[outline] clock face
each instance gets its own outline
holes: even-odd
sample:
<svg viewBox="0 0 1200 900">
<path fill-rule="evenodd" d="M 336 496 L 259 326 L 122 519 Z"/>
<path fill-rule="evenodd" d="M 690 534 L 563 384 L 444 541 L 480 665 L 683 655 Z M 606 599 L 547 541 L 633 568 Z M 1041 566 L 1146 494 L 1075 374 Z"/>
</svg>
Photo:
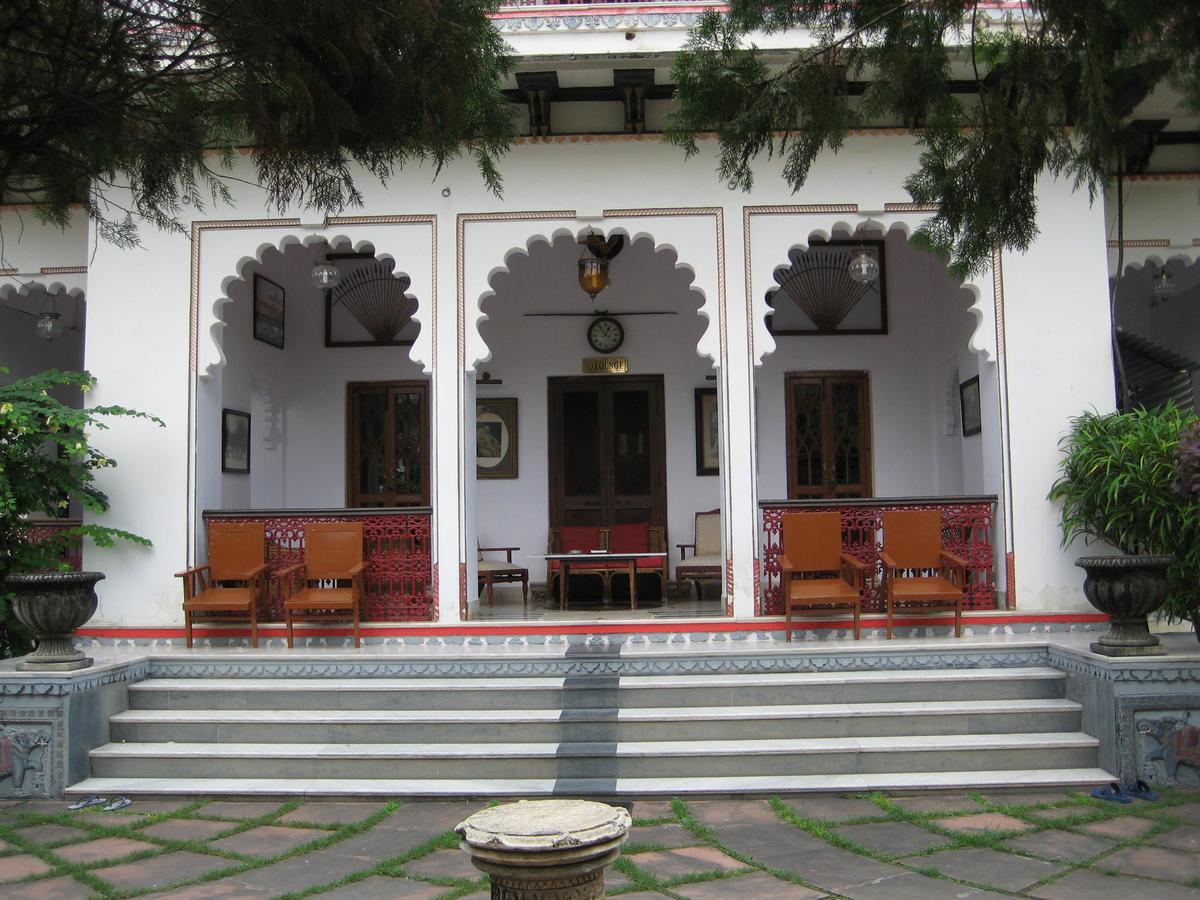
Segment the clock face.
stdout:
<svg viewBox="0 0 1200 900">
<path fill-rule="evenodd" d="M 602 353 L 611 353 L 616 351 L 623 343 L 624 334 L 622 326 L 615 318 L 604 316 L 594 320 L 588 325 L 587 338 L 590 345 L 595 351 Z"/>
</svg>

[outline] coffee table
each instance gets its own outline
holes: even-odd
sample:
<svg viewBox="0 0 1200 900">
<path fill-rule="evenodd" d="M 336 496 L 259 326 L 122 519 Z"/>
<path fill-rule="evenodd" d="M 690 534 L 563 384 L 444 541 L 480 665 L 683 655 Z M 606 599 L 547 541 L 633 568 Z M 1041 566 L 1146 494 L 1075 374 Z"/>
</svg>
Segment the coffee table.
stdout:
<svg viewBox="0 0 1200 900">
<path fill-rule="evenodd" d="M 599 562 L 612 563 L 614 568 L 622 565 L 629 575 L 631 609 L 637 609 L 636 566 L 638 559 L 665 559 L 667 552 L 635 552 L 625 553 L 605 551 L 584 553 L 556 553 L 533 556 L 550 561 L 558 560 L 560 564 L 560 575 L 559 592 L 560 610 L 565 610 L 567 601 L 567 584 L 570 566 L 574 564 Z M 608 585 L 609 597 L 611 600 L 611 580 L 606 578 Z"/>
</svg>

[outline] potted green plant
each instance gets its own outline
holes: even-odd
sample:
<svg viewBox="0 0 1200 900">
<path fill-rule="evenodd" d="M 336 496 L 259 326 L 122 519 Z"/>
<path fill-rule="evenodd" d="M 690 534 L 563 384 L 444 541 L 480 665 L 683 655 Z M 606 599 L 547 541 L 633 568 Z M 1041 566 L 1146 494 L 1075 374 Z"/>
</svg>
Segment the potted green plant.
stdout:
<svg viewBox="0 0 1200 900">
<path fill-rule="evenodd" d="M 121 407 L 73 407 L 56 396 L 74 391 L 89 392 L 96 382 L 89 373 L 51 370 L 0 386 L 0 641 L 11 655 L 21 655 L 35 639 L 38 647 L 18 668 L 37 670 L 72 670 L 92 664 L 71 642 L 71 634 L 96 611 L 95 583 L 104 577 L 100 572 L 72 572 L 64 562 L 67 548 L 87 537 L 100 546 L 110 546 L 120 539 L 148 545 L 148 539 L 117 529 L 88 523 L 55 530 L 47 537 L 31 518 L 40 515 L 54 516 L 68 507 L 73 497 L 89 512 L 107 511 L 109 498 L 95 485 L 95 470 L 115 466 L 115 462 L 90 444 L 91 431 L 105 428 L 104 419 L 121 416 L 147 419 L 163 425 L 156 417 Z"/>
<path fill-rule="evenodd" d="M 1081 558 L 1075 563 L 1086 571 L 1084 591 L 1090 603 L 1111 617 L 1110 632 L 1090 646 L 1094 652 L 1115 656 L 1158 655 L 1167 652 L 1149 631 L 1146 617 L 1168 601 L 1173 586 L 1179 584 L 1179 568 L 1194 551 L 1198 525 L 1197 507 L 1177 489 L 1179 446 L 1183 432 L 1197 421 L 1195 415 L 1170 404 L 1150 410 L 1140 408 L 1123 413 L 1086 412 L 1072 420 L 1071 431 L 1059 442 L 1065 456 L 1048 498 L 1061 504 L 1061 525 L 1064 547 L 1077 537 L 1104 542 L 1119 553 Z"/>
<path fill-rule="evenodd" d="M 1167 601 L 1160 613 L 1170 621 L 1191 620 L 1198 639 L 1200 639 L 1200 420 L 1183 429 L 1177 452 L 1177 474 L 1175 489 L 1184 504 L 1190 505 L 1193 533 L 1181 535 L 1176 551 L 1177 562 L 1169 572 L 1169 592 Z"/>
</svg>

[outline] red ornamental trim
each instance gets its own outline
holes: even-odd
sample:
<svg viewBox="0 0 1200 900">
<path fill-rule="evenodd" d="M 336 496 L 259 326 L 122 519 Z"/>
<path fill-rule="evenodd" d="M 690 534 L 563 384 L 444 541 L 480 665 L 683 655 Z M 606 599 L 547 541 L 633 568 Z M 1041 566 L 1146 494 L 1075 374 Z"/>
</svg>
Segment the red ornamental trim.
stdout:
<svg viewBox="0 0 1200 900">
<path fill-rule="evenodd" d="M 259 611 L 259 622 L 280 622 L 284 620 L 280 587 L 275 577 L 279 571 L 304 560 L 304 526 L 314 522 L 356 521 L 364 525 L 365 596 L 361 608 L 362 621 L 371 622 L 428 622 L 433 620 L 433 602 L 431 592 L 431 517 L 428 513 L 400 514 L 349 516 L 311 514 L 222 517 L 222 522 L 261 522 L 265 523 L 269 582 L 266 601 Z"/>
<path fill-rule="evenodd" d="M 1165 248 L 1171 246 L 1170 240 L 1166 238 L 1160 238 L 1158 239 L 1127 239 L 1123 241 L 1124 247 L 1135 248 Z M 1117 248 L 1123 243 L 1114 239 L 1106 241 L 1109 248 Z"/>
<path fill-rule="evenodd" d="M 1006 609 L 1016 609 L 1016 604 L 1015 553 L 1011 552 L 1006 554 Z"/>
<path fill-rule="evenodd" d="M 863 610 L 877 612 L 886 610 L 886 601 L 881 592 L 882 570 L 879 554 L 882 549 L 882 513 L 892 509 L 938 509 L 942 515 L 943 542 L 946 549 L 968 559 L 967 588 L 964 610 L 995 609 L 993 581 L 994 558 L 990 535 L 993 519 L 993 505 L 989 502 L 964 503 L 949 500 L 944 502 L 896 505 L 837 506 L 833 501 L 822 509 L 840 512 L 844 551 L 868 565 L 868 581 L 863 592 Z M 791 510 L 785 507 L 764 506 L 762 510 L 763 522 L 763 552 L 766 581 L 765 597 L 761 615 L 782 615 L 781 582 L 781 531 L 783 516 Z"/>
<path fill-rule="evenodd" d="M 43 275 L 66 274 L 84 274 L 88 272 L 87 266 L 51 266 L 41 267 L 39 271 Z"/>
</svg>

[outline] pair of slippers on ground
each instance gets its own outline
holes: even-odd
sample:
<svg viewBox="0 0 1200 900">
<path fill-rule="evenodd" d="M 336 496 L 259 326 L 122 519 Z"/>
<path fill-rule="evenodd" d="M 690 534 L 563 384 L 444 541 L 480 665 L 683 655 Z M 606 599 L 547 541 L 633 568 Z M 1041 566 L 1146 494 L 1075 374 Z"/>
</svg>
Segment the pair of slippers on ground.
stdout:
<svg viewBox="0 0 1200 900">
<path fill-rule="evenodd" d="M 1135 798 L 1147 801 L 1154 801 L 1158 800 L 1158 794 L 1152 790 L 1146 782 L 1139 778 L 1132 787 L 1125 787 L 1116 782 L 1095 789 L 1090 793 L 1095 798 L 1113 802 L 1129 804 Z"/>
<path fill-rule="evenodd" d="M 106 798 L 94 795 L 81 799 L 68 806 L 68 810 L 81 810 L 101 806 L 107 812 L 120 810 L 131 805 L 133 801 L 126 797 L 116 797 L 111 802 Z"/>
</svg>

